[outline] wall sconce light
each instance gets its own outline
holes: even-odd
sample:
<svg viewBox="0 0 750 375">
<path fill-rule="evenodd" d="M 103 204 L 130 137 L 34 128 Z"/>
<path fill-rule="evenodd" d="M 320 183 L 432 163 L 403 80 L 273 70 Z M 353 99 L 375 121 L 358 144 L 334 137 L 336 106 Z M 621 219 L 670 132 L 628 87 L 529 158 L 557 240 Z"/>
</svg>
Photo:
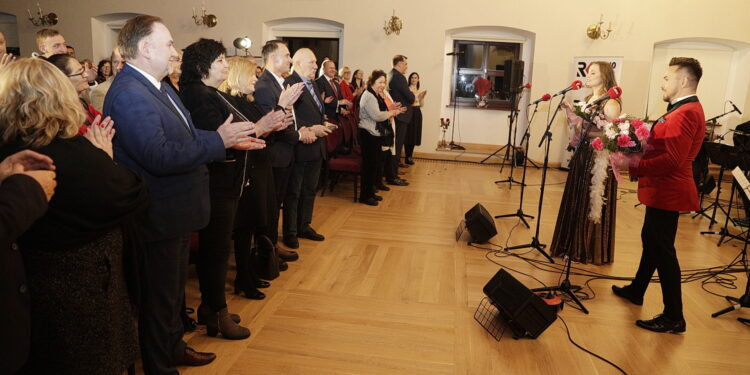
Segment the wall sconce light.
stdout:
<svg viewBox="0 0 750 375">
<path fill-rule="evenodd" d="M 193 18 L 197 26 L 204 25 L 210 28 L 214 27 L 218 24 L 218 19 L 215 15 L 211 14 L 207 14 L 206 8 L 205 7 L 205 3 L 203 3 L 201 9 L 202 15 L 199 16 L 196 12 L 195 6 L 193 9 Z"/>
<path fill-rule="evenodd" d="M 403 26 L 403 22 L 395 15 L 395 11 L 394 9 L 393 14 L 389 21 L 385 21 L 384 30 L 386 35 L 391 35 L 389 34 L 394 33 L 399 36 L 401 31 Z"/>
<path fill-rule="evenodd" d="M 599 39 L 604 40 L 608 38 L 612 30 L 611 22 L 609 22 L 607 30 L 602 30 L 602 26 L 604 22 L 603 19 L 603 15 L 601 15 L 599 23 L 593 24 L 588 27 L 586 33 L 588 37 L 594 40 Z"/>
<path fill-rule="evenodd" d="M 34 26 L 47 26 L 56 25 L 58 22 L 58 16 L 54 13 L 51 12 L 47 14 L 43 14 L 42 10 L 38 2 L 37 5 L 38 9 L 37 13 L 37 17 L 32 16 L 31 12 L 27 7 L 28 16 L 29 14 L 29 19 Z"/>
<path fill-rule="evenodd" d="M 246 36 L 244 37 L 240 37 L 236 38 L 233 42 L 233 46 L 237 49 L 244 49 L 245 51 L 245 56 L 248 56 L 248 50 L 252 47 L 252 43 L 251 39 Z M 235 55 L 237 55 L 236 51 L 235 50 Z"/>
</svg>

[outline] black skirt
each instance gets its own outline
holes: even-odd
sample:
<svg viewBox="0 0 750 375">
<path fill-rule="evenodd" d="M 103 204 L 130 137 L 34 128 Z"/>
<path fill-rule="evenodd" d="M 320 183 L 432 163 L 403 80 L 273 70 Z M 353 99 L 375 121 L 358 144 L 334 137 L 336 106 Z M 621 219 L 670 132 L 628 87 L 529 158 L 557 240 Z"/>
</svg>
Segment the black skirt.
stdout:
<svg viewBox="0 0 750 375">
<path fill-rule="evenodd" d="M 412 119 L 408 126 L 407 131 L 405 142 L 406 145 L 421 145 L 422 137 L 422 127 L 423 117 L 421 107 L 412 107 L 413 114 Z"/>
</svg>

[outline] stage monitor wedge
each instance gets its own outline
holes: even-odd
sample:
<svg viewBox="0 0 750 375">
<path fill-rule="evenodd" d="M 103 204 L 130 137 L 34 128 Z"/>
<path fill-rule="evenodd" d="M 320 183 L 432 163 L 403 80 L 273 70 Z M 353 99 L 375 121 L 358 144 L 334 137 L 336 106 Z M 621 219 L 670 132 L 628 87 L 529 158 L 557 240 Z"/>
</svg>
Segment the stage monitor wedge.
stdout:
<svg viewBox="0 0 750 375">
<path fill-rule="evenodd" d="M 499 310 L 499 314 L 512 330 L 515 338 L 527 337 L 536 338 L 552 324 L 557 318 L 555 308 L 549 305 L 506 271 L 501 268 L 483 288 L 485 294 Z"/>
<path fill-rule="evenodd" d="M 493 218 L 484 206 L 478 203 L 465 213 L 464 220 L 465 223 L 460 224 L 459 229 L 463 224 L 468 230 L 471 237 L 471 242 L 478 243 L 485 243 L 498 233 Z"/>
</svg>

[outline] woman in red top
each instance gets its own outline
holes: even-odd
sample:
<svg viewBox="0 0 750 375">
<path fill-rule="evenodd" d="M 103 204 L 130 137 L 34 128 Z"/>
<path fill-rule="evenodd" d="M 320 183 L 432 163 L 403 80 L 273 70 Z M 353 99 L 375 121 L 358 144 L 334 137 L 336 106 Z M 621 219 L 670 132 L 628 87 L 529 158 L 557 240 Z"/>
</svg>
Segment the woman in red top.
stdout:
<svg viewBox="0 0 750 375">
<path fill-rule="evenodd" d="M 79 61 L 67 54 L 57 54 L 49 57 L 47 61 L 53 64 L 65 74 L 72 83 L 79 97 L 86 116 L 86 120 L 81 126 L 79 130 L 79 135 L 83 135 L 94 121 L 97 116 L 101 116 L 101 113 L 80 97 L 90 88 L 88 82 L 96 77 L 96 73 L 92 69 L 87 70 L 81 65 Z"/>
<path fill-rule="evenodd" d="M 340 79 L 339 84 L 341 93 L 343 98 L 353 102 L 355 94 L 353 93 L 353 89 L 350 82 L 352 77 L 350 67 L 345 66 L 340 69 L 339 75 Z"/>
</svg>

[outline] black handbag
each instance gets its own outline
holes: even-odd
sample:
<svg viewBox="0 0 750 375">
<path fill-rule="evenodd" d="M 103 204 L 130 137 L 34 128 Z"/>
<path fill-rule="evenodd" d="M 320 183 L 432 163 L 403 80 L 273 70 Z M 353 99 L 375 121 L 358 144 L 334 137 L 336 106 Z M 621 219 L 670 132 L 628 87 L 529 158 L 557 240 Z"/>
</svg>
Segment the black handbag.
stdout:
<svg viewBox="0 0 750 375">
<path fill-rule="evenodd" d="M 274 280 L 280 275 L 279 266 L 279 259 L 277 250 L 271 239 L 264 235 L 260 235 L 254 237 L 254 245 L 251 249 L 250 262 L 255 272 L 261 279 L 268 280 Z"/>
</svg>

